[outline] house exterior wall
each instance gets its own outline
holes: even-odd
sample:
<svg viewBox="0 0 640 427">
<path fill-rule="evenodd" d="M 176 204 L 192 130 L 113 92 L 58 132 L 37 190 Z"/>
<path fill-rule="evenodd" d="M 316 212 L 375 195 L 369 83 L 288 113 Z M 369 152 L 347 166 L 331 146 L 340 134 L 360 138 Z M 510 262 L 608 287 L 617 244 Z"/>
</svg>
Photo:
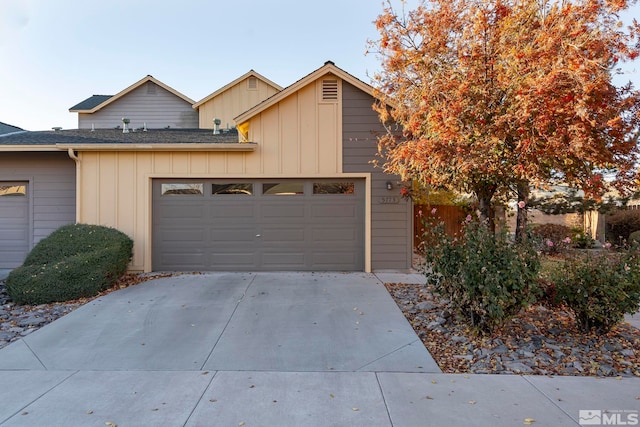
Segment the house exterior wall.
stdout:
<svg viewBox="0 0 640 427">
<path fill-rule="evenodd" d="M 250 89 L 248 83 L 249 79 L 245 79 L 201 105 L 198 109 L 199 127 L 205 129 L 214 129 L 213 121 L 216 117 L 221 120 L 221 128 L 232 127 L 236 125 L 234 118 L 245 111 L 278 92 L 278 89 L 255 77 L 257 84 L 255 89 Z"/>
<path fill-rule="evenodd" d="M 320 79 L 303 87 L 250 119 L 249 139 L 258 144 L 254 152 L 107 152 L 88 151 L 79 153 L 80 202 L 77 214 L 79 221 L 116 227 L 132 237 L 135 244 L 131 270 L 150 271 L 152 264 L 151 250 L 152 222 L 152 179 L 157 178 L 329 178 L 345 177 L 364 179 L 366 191 L 365 212 L 365 269 L 409 269 L 411 260 L 411 205 L 404 200 L 386 205 L 381 199 L 391 195 L 399 197 L 397 188 L 392 192 L 386 191 L 385 182 L 390 179 L 367 163 L 375 157 L 376 142 L 369 129 L 380 129 L 376 114 L 371 110 L 372 98 L 361 91 L 341 81 L 339 87 L 345 87 L 345 114 L 342 113 L 343 102 L 341 97 L 332 102 L 322 102 Z M 343 136 L 343 118 L 346 128 Z M 343 169 L 343 152 L 346 156 Z"/>
<path fill-rule="evenodd" d="M 377 150 L 377 135 L 383 134 L 385 130 L 372 108 L 374 101 L 373 97 L 343 81 L 342 87 L 343 99 L 343 136 L 342 146 L 343 152 L 344 172 L 367 172 L 371 174 L 371 261 L 373 268 L 378 270 L 393 269 L 405 270 L 411 268 L 412 254 L 412 201 L 400 197 L 400 178 L 383 173 L 381 169 L 374 167 L 370 162 L 376 158 Z M 385 186 L 388 181 L 392 181 L 393 189 L 388 191 Z"/>
<path fill-rule="evenodd" d="M 122 117 L 130 118 L 129 128 L 140 128 L 146 123 L 147 128 L 154 129 L 170 127 L 174 128 L 193 129 L 198 127 L 198 114 L 193 109 L 191 104 L 154 83 L 149 81 L 94 113 L 78 113 L 78 129 L 91 129 L 93 124 L 96 129 L 114 128 L 122 125 Z"/>
<path fill-rule="evenodd" d="M 0 180 L 13 181 L 25 181 L 29 182 L 30 212 L 29 240 L 31 249 L 38 242 L 60 226 L 75 222 L 76 204 L 76 171 L 74 161 L 69 158 L 67 153 L 55 152 L 48 153 L 42 152 L 22 153 L 2 152 L 0 156 Z"/>
</svg>

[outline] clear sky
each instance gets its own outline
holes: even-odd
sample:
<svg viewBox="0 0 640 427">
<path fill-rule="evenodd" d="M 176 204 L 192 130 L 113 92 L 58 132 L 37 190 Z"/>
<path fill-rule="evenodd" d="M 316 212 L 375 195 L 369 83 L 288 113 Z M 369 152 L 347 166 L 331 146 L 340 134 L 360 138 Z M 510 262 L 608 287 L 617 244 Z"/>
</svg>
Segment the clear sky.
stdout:
<svg viewBox="0 0 640 427">
<path fill-rule="evenodd" d="M 77 128 L 77 114 L 68 112 L 69 108 L 94 94 L 113 95 L 149 74 L 192 99 L 198 101 L 251 69 L 285 87 L 331 60 L 339 67 L 368 83 L 372 74 L 378 69 L 378 61 L 374 54 L 366 55 L 367 39 L 375 39 L 377 35 L 373 22 L 382 10 L 382 0 L 332 0 L 314 1 L 292 0 L 181 0 L 0 0 L 0 121 L 30 130 L 48 130 L 55 126 Z M 640 65 L 638 61 L 625 68 L 625 81 L 631 80 L 636 87 L 640 86 Z M 628 16 L 640 16 L 640 5 L 636 5 Z"/>
</svg>

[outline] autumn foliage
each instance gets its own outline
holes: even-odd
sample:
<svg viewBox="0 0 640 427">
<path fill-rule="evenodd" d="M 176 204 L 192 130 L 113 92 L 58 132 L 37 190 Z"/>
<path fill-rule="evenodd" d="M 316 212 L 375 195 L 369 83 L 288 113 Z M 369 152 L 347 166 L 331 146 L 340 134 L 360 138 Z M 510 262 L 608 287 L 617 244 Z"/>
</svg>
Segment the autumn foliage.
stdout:
<svg viewBox="0 0 640 427">
<path fill-rule="evenodd" d="M 473 193 L 478 198 L 480 210 L 486 215 L 493 196 L 511 191 L 519 185 L 543 186 L 555 180 L 584 190 L 588 196 L 599 197 L 606 189 L 601 178 L 602 171 L 616 171 L 616 186 L 623 191 L 637 180 L 637 134 L 640 121 L 640 93 L 629 84 L 620 88 L 611 83 L 620 63 L 633 60 L 640 55 L 640 25 L 636 22 L 625 28 L 617 16 L 633 2 L 622 0 L 433 0 L 420 2 L 414 10 L 397 12 L 389 0 L 375 23 L 381 37 L 372 44 L 381 61 L 382 70 L 373 77 L 380 103 L 376 107 L 384 122 L 398 124 L 403 132 L 400 138 L 394 128 L 378 142 L 385 170 L 434 187 Z"/>
</svg>

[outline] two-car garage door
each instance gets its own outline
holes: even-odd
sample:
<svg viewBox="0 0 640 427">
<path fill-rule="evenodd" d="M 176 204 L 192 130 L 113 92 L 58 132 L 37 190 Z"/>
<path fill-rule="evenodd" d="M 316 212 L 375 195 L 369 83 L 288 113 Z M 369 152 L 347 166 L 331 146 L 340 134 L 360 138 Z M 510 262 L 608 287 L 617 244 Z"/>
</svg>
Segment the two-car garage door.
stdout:
<svg viewBox="0 0 640 427">
<path fill-rule="evenodd" d="M 352 179 L 320 179 L 298 180 L 271 179 L 251 180 L 221 180 L 217 179 L 193 180 L 158 179 L 153 181 L 153 235 L 152 254 L 153 270 L 254 271 L 282 271 L 286 270 L 315 271 L 362 271 L 364 267 L 364 231 L 365 187 L 364 180 Z"/>
</svg>

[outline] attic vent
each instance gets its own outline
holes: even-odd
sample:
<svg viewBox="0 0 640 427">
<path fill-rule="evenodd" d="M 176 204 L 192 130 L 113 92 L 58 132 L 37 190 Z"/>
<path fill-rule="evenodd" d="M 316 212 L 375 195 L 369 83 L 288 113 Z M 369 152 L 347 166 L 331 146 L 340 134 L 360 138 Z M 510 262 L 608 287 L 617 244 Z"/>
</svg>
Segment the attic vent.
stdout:
<svg viewBox="0 0 640 427">
<path fill-rule="evenodd" d="M 146 86 L 147 88 L 147 94 L 154 95 L 156 94 L 156 85 L 152 82 L 147 82 Z"/>
<path fill-rule="evenodd" d="M 322 80 L 322 101 L 338 101 L 338 80 Z"/>
<path fill-rule="evenodd" d="M 248 89 L 253 90 L 257 89 L 257 78 L 255 77 L 249 77 L 247 82 L 248 88 Z"/>
</svg>

